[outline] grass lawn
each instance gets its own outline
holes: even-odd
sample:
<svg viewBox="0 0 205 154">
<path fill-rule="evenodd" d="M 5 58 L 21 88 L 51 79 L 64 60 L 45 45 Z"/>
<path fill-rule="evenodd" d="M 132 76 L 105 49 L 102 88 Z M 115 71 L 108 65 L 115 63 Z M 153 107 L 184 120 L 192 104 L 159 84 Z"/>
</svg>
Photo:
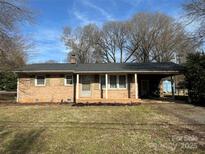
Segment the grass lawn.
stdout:
<svg viewBox="0 0 205 154">
<path fill-rule="evenodd" d="M 40 106 L 36 105 L 30 106 L 16 106 L 0 105 L 0 153 L 11 153 L 15 154 L 34 153 L 99 153 L 188 153 L 203 153 L 205 149 L 204 146 L 203 136 L 200 136 L 199 132 L 203 132 L 203 126 L 195 126 L 184 125 L 185 121 L 176 116 L 163 111 L 156 105 L 123 106 L 91 106 L 77 107 L 66 105 L 48 105 Z"/>
</svg>

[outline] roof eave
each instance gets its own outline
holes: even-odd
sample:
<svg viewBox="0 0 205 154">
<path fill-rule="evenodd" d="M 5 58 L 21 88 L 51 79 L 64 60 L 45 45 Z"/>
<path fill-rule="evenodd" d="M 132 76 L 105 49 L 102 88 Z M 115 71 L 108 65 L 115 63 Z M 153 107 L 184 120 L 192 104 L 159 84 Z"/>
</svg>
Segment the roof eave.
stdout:
<svg viewBox="0 0 205 154">
<path fill-rule="evenodd" d="M 139 70 L 137 71 L 75 71 L 75 73 L 131 73 L 146 74 L 158 74 L 156 73 L 162 74 L 160 73 L 167 74 L 179 74 L 182 72 L 180 71 L 157 71 L 143 70 Z"/>
<path fill-rule="evenodd" d="M 33 71 L 13 71 L 16 73 L 74 73 L 74 71 L 72 70 L 37 70 Z"/>
<path fill-rule="evenodd" d="M 173 71 L 160 71 L 146 70 L 130 71 L 82 71 L 66 70 L 37 70 L 35 71 L 13 71 L 16 73 L 81 73 L 85 74 L 84 73 L 88 74 L 101 73 L 131 73 L 146 74 L 179 74 L 183 72 L 181 71 L 177 71 L 179 70 Z"/>
</svg>

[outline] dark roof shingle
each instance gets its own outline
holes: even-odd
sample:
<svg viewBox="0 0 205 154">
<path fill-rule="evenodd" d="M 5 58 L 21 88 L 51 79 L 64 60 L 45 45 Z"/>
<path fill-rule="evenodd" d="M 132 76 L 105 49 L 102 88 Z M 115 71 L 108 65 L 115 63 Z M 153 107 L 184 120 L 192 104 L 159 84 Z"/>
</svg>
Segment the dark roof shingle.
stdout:
<svg viewBox="0 0 205 154">
<path fill-rule="evenodd" d="M 146 71 L 150 72 L 155 71 L 181 71 L 184 69 L 183 66 L 170 62 L 164 62 L 162 63 L 105 63 L 85 64 L 79 64 L 59 63 L 52 63 L 34 64 L 30 64 L 16 70 L 16 72 L 77 72 L 75 73 L 82 72 L 131 72 Z"/>
</svg>

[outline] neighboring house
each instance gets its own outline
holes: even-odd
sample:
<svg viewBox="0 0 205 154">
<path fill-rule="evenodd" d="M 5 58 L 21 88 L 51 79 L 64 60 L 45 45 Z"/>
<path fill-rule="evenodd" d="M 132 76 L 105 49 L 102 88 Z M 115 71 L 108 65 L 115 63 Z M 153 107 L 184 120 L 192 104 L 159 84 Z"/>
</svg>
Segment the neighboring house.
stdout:
<svg viewBox="0 0 205 154">
<path fill-rule="evenodd" d="M 171 93 L 172 92 L 171 81 L 167 80 L 163 81 L 163 92 L 167 93 Z"/>
<path fill-rule="evenodd" d="M 174 63 L 145 63 L 141 64 L 137 63 L 128 63 L 120 64 L 115 63 L 99 64 L 100 63 L 92 64 L 59 63 L 54 63 L 52 64 L 31 64 L 23 67 L 16 71 L 18 75 L 17 102 L 24 103 L 49 102 L 64 102 L 87 103 L 122 103 L 139 102 L 139 99 L 150 96 L 157 97 L 161 96 L 163 92 L 162 87 L 162 78 L 179 74 L 183 69 L 183 67 Z"/>
</svg>

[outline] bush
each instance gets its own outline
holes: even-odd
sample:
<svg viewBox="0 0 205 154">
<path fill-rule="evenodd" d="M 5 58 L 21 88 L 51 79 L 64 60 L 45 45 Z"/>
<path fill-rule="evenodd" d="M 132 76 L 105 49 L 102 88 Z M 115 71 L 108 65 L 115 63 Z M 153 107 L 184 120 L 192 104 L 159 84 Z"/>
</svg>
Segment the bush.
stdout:
<svg viewBox="0 0 205 154">
<path fill-rule="evenodd" d="M 205 99 L 205 56 L 204 54 L 196 53 L 194 54 L 189 54 L 187 58 L 186 67 L 185 78 L 186 82 L 186 86 L 188 90 L 188 94 L 190 99 L 192 103 L 197 104 L 202 104 Z"/>
<path fill-rule="evenodd" d="M 1 72 L 0 75 L 0 90 L 4 90 L 9 91 L 16 90 L 17 88 L 17 77 L 15 73 L 11 72 Z"/>
</svg>

